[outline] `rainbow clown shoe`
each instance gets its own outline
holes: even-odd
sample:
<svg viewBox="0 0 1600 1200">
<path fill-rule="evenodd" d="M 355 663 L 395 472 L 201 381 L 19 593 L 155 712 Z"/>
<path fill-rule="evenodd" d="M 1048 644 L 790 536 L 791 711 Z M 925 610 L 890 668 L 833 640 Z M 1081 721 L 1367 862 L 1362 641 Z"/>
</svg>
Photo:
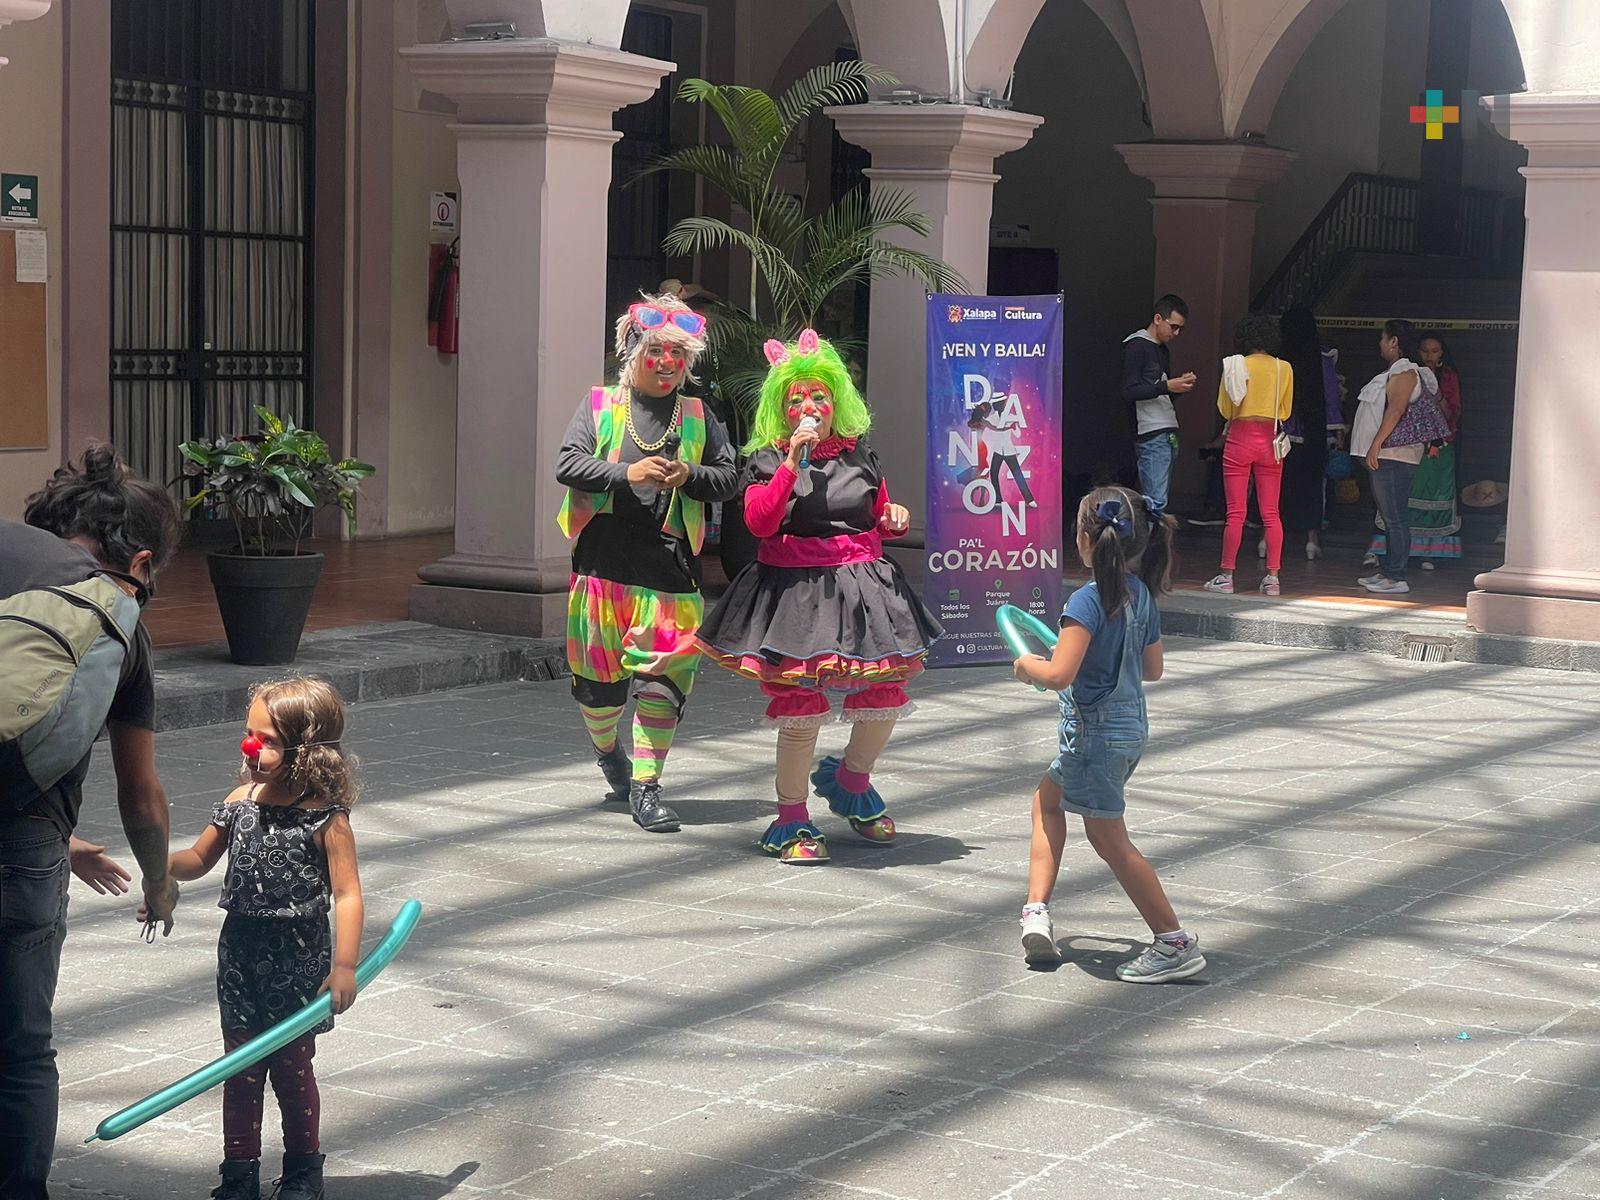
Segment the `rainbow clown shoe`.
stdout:
<svg viewBox="0 0 1600 1200">
<path fill-rule="evenodd" d="M 829 855 L 823 833 L 808 820 L 783 823 L 775 819 L 762 836 L 758 844 L 764 852 L 777 858 L 781 863 L 789 865 L 818 865 L 828 863 Z"/>
<path fill-rule="evenodd" d="M 890 843 L 897 835 L 893 819 L 887 815 L 886 804 L 865 773 L 857 774 L 844 767 L 840 758 L 830 756 L 823 759 L 810 778 L 817 794 L 828 802 L 830 811 L 847 820 L 858 835 L 872 842 L 882 844 Z"/>
</svg>

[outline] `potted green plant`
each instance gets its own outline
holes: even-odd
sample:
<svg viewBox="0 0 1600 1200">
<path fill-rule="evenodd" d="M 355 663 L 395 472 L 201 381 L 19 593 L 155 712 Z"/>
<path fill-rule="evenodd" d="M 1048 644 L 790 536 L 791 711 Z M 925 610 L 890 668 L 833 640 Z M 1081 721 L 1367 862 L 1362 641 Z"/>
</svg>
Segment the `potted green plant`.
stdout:
<svg viewBox="0 0 1600 1200">
<path fill-rule="evenodd" d="M 677 221 L 662 245 L 668 256 L 694 256 L 725 246 L 749 258 L 749 294 L 739 302 L 718 301 L 707 304 L 707 353 L 697 370 L 729 425 L 730 435 L 742 448 L 767 367 L 760 348 L 768 338 L 790 341 L 805 327 L 821 328 L 848 357 L 865 351 L 857 330 L 823 328 L 819 318 L 841 291 L 887 274 L 905 273 L 919 279 L 931 291 L 965 291 L 966 281 L 939 258 L 889 240 L 898 231 L 926 237 L 932 224 L 906 193 L 891 188 L 857 186 L 823 209 L 779 187 L 774 179 L 798 130 L 826 107 L 865 101 L 871 86 L 894 86 L 896 78 L 883 69 L 858 60 L 816 66 L 775 98 L 759 89 L 688 78 L 677 90 L 679 102 L 707 105 L 725 134 L 717 143 L 686 147 L 655 160 L 643 173 L 664 170 L 689 172 L 723 193 L 743 218 L 737 223 L 700 215 Z M 740 501 L 723 505 L 722 558 L 730 578 L 755 556 L 755 541 L 744 530 Z"/>
<path fill-rule="evenodd" d="M 301 550 L 319 509 L 336 506 L 344 512 L 354 534 L 358 484 L 376 469 L 354 458 L 334 461 L 323 438 L 258 406 L 259 432 L 208 441 L 189 441 L 180 445 L 187 477 L 199 480 L 200 488 L 185 504 L 189 512 L 204 506 L 233 524 L 236 542 L 229 550 L 208 554 L 208 568 L 234 662 L 253 666 L 293 662 L 325 558 L 321 553 Z"/>
</svg>

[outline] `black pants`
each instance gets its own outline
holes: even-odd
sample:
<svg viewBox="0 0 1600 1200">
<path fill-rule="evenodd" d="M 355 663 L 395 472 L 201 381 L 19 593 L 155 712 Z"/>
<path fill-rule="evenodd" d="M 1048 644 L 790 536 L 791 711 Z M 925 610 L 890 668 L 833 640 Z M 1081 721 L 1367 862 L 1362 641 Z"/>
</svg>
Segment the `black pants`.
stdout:
<svg viewBox="0 0 1600 1200">
<path fill-rule="evenodd" d="M 58 1106 L 58 1077 L 52 1043 L 52 1010 L 65 934 L 69 867 L 66 842 L 53 824 L 25 818 L 0 818 L 0 1200 L 34 1200 L 45 1196 L 55 1137 Z"/>
<path fill-rule="evenodd" d="M 1020 466 L 1020 456 L 995 454 L 991 453 L 990 462 L 990 479 L 996 503 L 1000 502 L 1000 471 L 1002 464 L 1008 467 L 1026 502 L 1030 504 L 1035 503 L 1034 496 Z"/>
</svg>

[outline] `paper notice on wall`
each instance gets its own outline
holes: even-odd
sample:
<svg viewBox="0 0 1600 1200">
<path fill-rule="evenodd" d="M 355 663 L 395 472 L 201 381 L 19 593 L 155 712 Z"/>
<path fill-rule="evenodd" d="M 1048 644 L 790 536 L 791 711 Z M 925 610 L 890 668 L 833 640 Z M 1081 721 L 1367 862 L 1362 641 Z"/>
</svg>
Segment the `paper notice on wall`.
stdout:
<svg viewBox="0 0 1600 1200">
<path fill-rule="evenodd" d="M 16 283 L 47 283 L 47 236 L 44 231 L 32 230 L 17 230 L 15 244 L 16 266 Z"/>
</svg>

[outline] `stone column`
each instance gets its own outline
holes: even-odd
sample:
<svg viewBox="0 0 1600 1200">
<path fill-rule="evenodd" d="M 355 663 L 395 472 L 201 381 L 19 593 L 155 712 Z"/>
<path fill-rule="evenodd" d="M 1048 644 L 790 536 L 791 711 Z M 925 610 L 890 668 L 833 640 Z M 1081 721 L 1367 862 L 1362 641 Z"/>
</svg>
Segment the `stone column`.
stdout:
<svg viewBox="0 0 1600 1200">
<path fill-rule="evenodd" d="M 899 241 L 939 257 L 964 277 L 974 294 L 986 292 L 995 157 L 1025 145 L 1044 118 L 1033 115 L 961 105 L 907 105 L 865 104 L 827 109 L 843 138 L 872 152 L 873 165 L 865 172 L 873 185 L 906 192 L 932 225 L 927 238 L 904 235 Z M 902 275 L 876 279 L 871 286 L 867 392 L 880 427 L 895 430 L 894 437 L 879 437 L 873 445 L 885 464 L 895 497 L 912 512 L 912 539 L 920 539 L 926 526 L 925 289 L 920 281 Z"/>
<path fill-rule="evenodd" d="M 1489 106 L 1497 129 L 1527 147 L 1526 229 L 1505 566 L 1479 576 L 1467 600 L 1468 626 L 1482 632 L 1600 641 L 1600 491 L 1595 485 L 1595 464 L 1600 458 L 1600 404 L 1587 384 L 1593 365 L 1593 311 L 1600 284 L 1600 94 L 1545 94 L 1494 96 Z"/>
<path fill-rule="evenodd" d="M 1232 142 L 1151 142 L 1116 145 L 1131 171 L 1155 184 L 1152 201 L 1157 260 L 1150 300 L 1168 292 L 1180 295 L 1191 309 L 1185 332 L 1171 344 L 1172 373 L 1196 372 L 1195 390 L 1176 402 L 1183 448 L 1174 469 L 1171 501 L 1176 511 L 1199 510 L 1204 497 L 1205 473 L 1193 450 L 1211 439 L 1215 431 L 1216 398 L 1222 357 L 1232 353 L 1232 324 L 1249 309 L 1255 215 L 1259 188 L 1279 179 L 1295 157 L 1291 152 L 1266 146 Z"/>
<path fill-rule="evenodd" d="M 555 523 L 563 492 L 554 479 L 555 454 L 572 412 L 602 376 L 606 331 L 607 202 L 611 180 L 614 112 L 651 96 L 675 64 L 585 44 L 531 39 L 481 43 L 454 43 L 408 47 L 400 54 L 425 87 L 457 101 L 458 172 L 461 188 L 461 311 L 454 554 L 421 569 L 409 603 L 412 619 L 463 628 L 546 637 L 563 631 L 571 549 Z"/>
</svg>

